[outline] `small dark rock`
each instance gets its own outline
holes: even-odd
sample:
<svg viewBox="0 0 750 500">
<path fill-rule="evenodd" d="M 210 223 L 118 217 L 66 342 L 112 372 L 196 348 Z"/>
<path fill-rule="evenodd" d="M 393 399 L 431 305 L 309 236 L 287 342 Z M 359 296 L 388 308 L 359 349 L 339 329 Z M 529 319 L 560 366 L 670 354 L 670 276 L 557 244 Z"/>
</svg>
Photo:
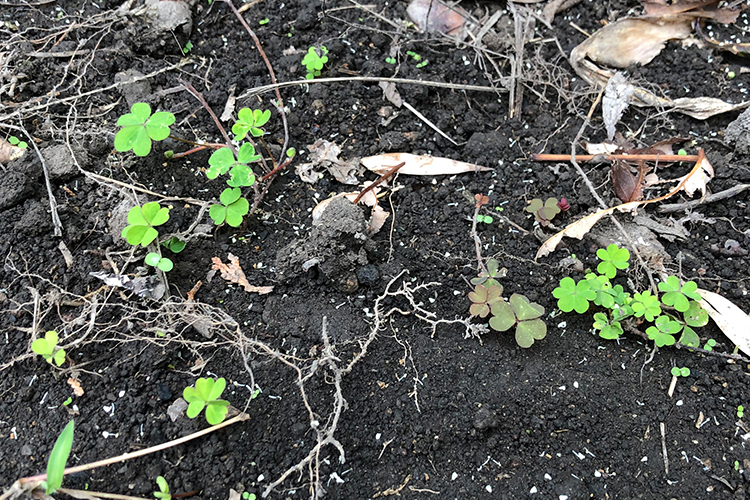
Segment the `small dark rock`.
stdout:
<svg viewBox="0 0 750 500">
<path fill-rule="evenodd" d="M 496 414 L 492 411 L 482 406 L 477 412 L 474 417 L 473 425 L 476 429 L 481 430 L 498 426 L 498 422 Z"/>
</svg>

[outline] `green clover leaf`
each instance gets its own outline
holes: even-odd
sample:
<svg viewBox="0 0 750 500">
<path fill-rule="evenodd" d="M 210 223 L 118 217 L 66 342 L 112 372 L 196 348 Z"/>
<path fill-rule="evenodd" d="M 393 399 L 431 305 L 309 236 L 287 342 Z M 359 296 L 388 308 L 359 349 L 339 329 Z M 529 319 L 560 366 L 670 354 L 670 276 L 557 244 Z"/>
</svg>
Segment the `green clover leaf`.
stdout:
<svg viewBox="0 0 750 500">
<path fill-rule="evenodd" d="M 230 173 L 230 180 L 226 183 L 232 187 L 244 187 L 251 186 L 255 181 L 255 177 L 253 171 L 247 164 L 260 160 L 260 155 L 257 155 L 252 144 L 246 143 L 239 148 L 237 160 L 229 147 L 224 147 L 217 150 L 209 157 L 209 163 L 210 167 L 206 172 L 208 179 L 214 179 L 222 174 Z"/>
<path fill-rule="evenodd" d="M 645 291 L 641 293 L 635 293 L 631 305 L 633 312 L 636 317 L 642 317 L 651 322 L 662 313 L 659 301 L 656 296 L 651 295 L 650 291 Z"/>
<path fill-rule="evenodd" d="M 615 244 L 611 244 L 605 249 L 597 249 L 597 257 L 602 261 L 597 267 L 597 272 L 611 279 L 615 277 L 618 269 L 626 269 L 629 265 L 628 261 L 630 257 L 629 251 L 626 249 L 621 249 Z"/>
<path fill-rule="evenodd" d="M 122 127 L 115 137 L 115 149 L 123 153 L 132 149 L 137 156 L 147 156 L 151 149 L 151 140 L 160 141 L 168 137 L 170 133 L 170 127 L 175 121 L 175 116 L 168 112 L 158 112 L 151 115 L 151 107 L 146 103 L 135 103 L 131 108 L 131 112 L 120 117 L 117 122 L 118 126 Z"/>
<path fill-rule="evenodd" d="M 520 347 L 527 348 L 533 345 L 534 341 L 542 339 L 546 336 L 547 329 L 546 325 L 540 318 L 544 313 L 544 308 L 538 304 L 530 302 L 525 296 L 518 294 L 512 294 L 508 303 L 502 300 L 494 303 L 491 307 L 492 317 L 489 322 L 490 327 L 497 331 L 506 331 L 516 324 L 515 340 Z"/>
<path fill-rule="evenodd" d="M 470 315 L 482 318 L 486 317 L 489 313 L 492 305 L 496 302 L 503 300 L 501 296 L 504 288 L 500 285 L 487 287 L 481 284 L 476 286 L 474 291 L 469 292 L 468 296 L 472 303 L 470 307 Z"/>
<path fill-rule="evenodd" d="M 582 280 L 577 283 L 570 277 L 564 277 L 560 282 L 560 286 L 553 290 L 553 296 L 558 299 L 557 305 L 559 309 L 565 312 L 570 312 L 574 310 L 581 315 L 589 309 L 589 302 L 596 298 L 596 293 L 590 289 L 591 285 L 588 281 Z"/>
<path fill-rule="evenodd" d="M 696 292 L 697 288 L 697 284 L 691 280 L 681 285 L 677 277 L 672 275 L 668 277 L 666 281 L 660 282 L 657 286 L 660 291 L 665 292 L 661 300 L 663 304 L 674 307 L 678 311 L 685 312 L 690 308 L 689 298 L 697 301 L 701 300 L 700 295 Z"/>
<path fill-rule="evenodd" d="M 164 224 L 169 218 L 169 209 L 160 206 L 158 202 L 152 202 L 139 206 L 135 206 L 129 211 L 127 220 L 129 225 L 124 228 L 121 235 L 131 245 L 139 245 L 146 247 L 158 237 L 158 231 L 153 227 Z"/>
<path fill-rule="evenodd" d="M 183 392 L 183 397 L 189 404 L 186 414 L 191 419 L 196 417 L 205 407 L 206 411 L 206 418 L 210 425 L 215 425 L 223 421 L 228 410 L 229 402 L 227 401 L 218 399 L 226 387 L 226 381 L 223 377 L 218 379 L 200 378 L 196 382 L 194 387 L 186 387 Z"/>
<path fill-rule="evenodd" d="M 217 226 L 224 222 L 233 227 L 238 227 L 241 225 L 243 218 L 249 211 L 249 201 L 241 196 L 241 191 L 239 187 L 225 189 L 220 196 L 220 200 L 221 204 L 215 204 L 210 207 L 209 211 L 209 215 L 214 221 Z"/>
<path fill-rule="evenodd" d="M 254 137 L 261 137 L 264 133 L 261 127 L 269 121 L 271 115 L 270 110 L 252 110 L 248 108 L 242 108 L 238 113 L 238 119 L 232 127 L 232 131 L 235 135 L 235 140 L 240 141 L 244 139 L 249 132 Z"/>
</svg>

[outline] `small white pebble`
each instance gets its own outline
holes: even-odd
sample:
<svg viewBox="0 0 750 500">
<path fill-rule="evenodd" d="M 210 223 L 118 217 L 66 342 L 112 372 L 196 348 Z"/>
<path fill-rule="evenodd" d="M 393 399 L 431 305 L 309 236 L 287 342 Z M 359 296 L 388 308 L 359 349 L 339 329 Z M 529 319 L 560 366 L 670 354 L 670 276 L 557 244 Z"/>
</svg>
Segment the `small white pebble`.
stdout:
<svg viewBox="0 0 750 500">
<path fill-rule="evenodd" d="M 562 322 L 557 325 L 560 329 L 566 328 L 567 324 L 567 322 L 565 321 Z"/>
<path fill-rule="evenodd" d="M 676 402 L 676 406 L 682 406 L 683 404 L 683 400 L 680 400 Z"/>
<path fill-rule="evenodd" d="M 544 479 L 548 481 L 551 481 L 552 479 L 551 475 L 547 473 L 544 475 Z"/>
<path fill-rule="evenodd" d="M 380 440 L 381 438 L 382 433 L 381 435 L 381 433 L 377 433 L 375 436 L 376 441 L 377 440 Z"/>
<path fill-rule="evenodd" d="M 594 472 L 594 476 L 598 478 L 602 476 L 601 472 L 597 470 L 597 471 Z"/>
<path fill-rule="evenodd" d="M 532 494 L 534 494 L 538 492 L 538 490 L 536 486 L 534 486 L 530 489 L 529 493 Z"/>
<path fill-rule="evenodd" d="M 452 481 L 456 480 L 458 478 L 458 474 L 455 472 L 453 472 L 451 478 Z"/>
<path fill-rule="evenodd" d="M 576 380 L 573 384 L 574 388 L 578 389 L 579 388 L 579 384 Z"/>
<path fill-rule="evenodd" d="M 558 387 L 558 389 L 563 391 L 566 390 L 566 386 L 565 385 L 561 385 L 563 386 Z"/>
<path fill-rule="evenodd" d="M 566 495 L 559 495 L 559 500 L 568 500 L 569 497 Z"/>
<path fill-rule="evenodd" d="M 492 487 L 491 485 L 487 485 L 485 488 L 486 491 L 490 493 L 492 493 Z"/>
<path fill-rule="evenodd" d="M 646 462 L 648 461 L 648 457 L 646 456 L 644 456 L 641 460 L 641 462 Z"/>
<path fill-rule="evenodd" d="M 122 398 L 125 394 L 125 392 L 126 391 L 122 390 L 118 393 L 118 397 Z"/>
<path fill-rule="evenodd" d="M 262 482 L 265 478 L 263 474 L 260 474 L 257 479 L 258 482 Z"/>
</svg>

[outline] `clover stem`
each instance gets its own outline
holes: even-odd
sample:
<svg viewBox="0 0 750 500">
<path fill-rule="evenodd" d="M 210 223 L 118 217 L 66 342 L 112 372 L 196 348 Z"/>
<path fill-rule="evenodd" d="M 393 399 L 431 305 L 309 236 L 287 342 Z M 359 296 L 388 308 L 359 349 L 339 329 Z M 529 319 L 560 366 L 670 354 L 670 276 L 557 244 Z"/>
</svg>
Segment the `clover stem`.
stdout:
<svg viewBox="0 0 750 500">
<path fill-rule="evenodd" d="M 229 136 L 216 115 L 205 100 L 201 93 L 196 90 L 192 85 L 180 79 L 179 82 L 184 86 L 186 90 L 198 100 L 211 117 L 224 138 L 227 146 L 233 154 L 236 159 L 237 156 L 237 152 Z"/>
<path fill-rule="evenodd" d="M 480 272 L 485 274 L 489 276 L 489 272 L 486 267 L 483 260 L 481 253 L 481 241 L 476 231 L 478 219 L 479 212 L 482 206 L 479 202 L 475 206 L 475 210 L 472 222 L 472 226 L 470 234 L 473 238 L 475 243 L 476 257 L 480 268 Z"/>
</svg>

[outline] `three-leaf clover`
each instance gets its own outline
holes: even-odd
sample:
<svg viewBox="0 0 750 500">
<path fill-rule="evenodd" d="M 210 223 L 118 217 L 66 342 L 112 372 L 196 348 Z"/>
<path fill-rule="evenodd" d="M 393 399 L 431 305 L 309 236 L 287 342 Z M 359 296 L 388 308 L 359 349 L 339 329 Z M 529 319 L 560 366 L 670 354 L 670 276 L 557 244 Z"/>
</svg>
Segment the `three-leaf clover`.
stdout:
<svg viewBox="0 0 750 500">
<path fill-rule="evenodd" d="M 610 309 L 615 305 L 615 293 L 612 289 L 612 286 L 608 278 L 605 276 L 590 273 L 586 275 L 586 281 L 589 285 L 591 290 L 595 293 L 594 304 Z"/>
<path fill-rule="evenodd" d="M 560 286 L 553 290 L 553 296 L 558 299 L 557 305 L 559 309 L 565 312 L 570 312 L 574 310 L 580 314 L 585 313 L 589 307 L 589 301 L 596 299 L 596 293 L 590 289 L 590 283 L 586 280 L 582 280 L 577 283 L 570 277 L 565 277 L 560 280 Z"/>
<path fill-rule="evenodd" d="M 65 350 L 57 347 L 58 339 L 58 335 L 56 331 L 47 331 L 44 338 L 35 339 L 31 346 L 32 351 L 44 357 L 47 362 L 52 363 L 54 362 L 57 366 L 61 366 L 65 360 L 66 354 Z"/>
<path fill-rule="evenodd" d="M 599 330 L 599 336 L 605 339 L 613 340 L 616 339 L 623 334 L 623 330 L 619 321 L 610 321 L 606 314 L 602 313 L 595 313 L 593 327 L 595 330 Z"/>
<path fill-rule="evenodd" d="M 161 500 L 171 500 L 171 495 L 169 492 L 169 488 L 168 484 L 166 480 L 163 476 L 157 476 L 156 481 L 159 491 L 153 493 L 155 497 Z"/>
<path fill-rule="evenodd" d="M 210 167 L 206 172 L 208 179 L 215 179 L 218 175 L 227 173 L 229 170 L 231 178 L 226 183 L 232 187 L 244 187 L 251 186 L 255 181 L 254 173 L 248 164 L 256 161 L 260 159 L 260 155 L 256 154 L 255 149 L 252 144 L 246 143 L 240 147 L 236 159 L 230 148 L 223 147 L 215 151 L 209 158 L 209 163 Z"/>
<path fill-rule="evenodd" d="M 472 316 L 478 316 L 482 318 L 486 317 L 489 313 L 493 304 L 499 301 L 503 301 L 502 297 L 503 287 L 499 285 L 486 286 L 478 284 L 473 292 L 469 292 L 468 296 L 472 303 L 469 310 Z"/>
<path fill-rule="evenodd" d="M 656 296 L 651 295 L 650 291 L 645 291 L 643 292 L 634 294 L 632 303 L 630 305 L 636 317 L 644 317 L 647 321 L 651 322 L 662 313 L 659 301 Z"/>
<path fill-rule="evenodd" d="M 123 128 L 116 134 L 114 143 L 116 151 L 125 152 L 131 150 L 138 156 L 147 156 L 151 149 L 151 140 L 161 141 L 170 135 L 170 127 L 175 121 L 175 116 L 168 112 L 158 112 L 151 115 L 151 107 L 146 103 L 135 103 L 131 108 L 131 112 L 120 117 L 116 124 Z"/>
<path fill-rule="evenodd" d="M 684 312 L 688 311 L 690 306 L 688 298 L 697 301 L 701 300 L 701 296 L 696 292 L 697 288 L 697 284 L 693 281 L 689 281 L 681 285 L 677 277 L 672 275 L 668 277 L 666 281 L 660 282 L 657 286 L 660 291 L 665 292 L 661 299 L 664 304 L 668 306 L 673 306 L 677 311 Z"/>
<path fill-rule="evenodd" d="M 681 368 L 676 366 L 672 368 L 670 372 L 673 376 L 678 377 L 686 377 L 690 375 L 690 369 L 687 367 L 683 367 Z"/>
<path fill-rule="evenodd" d="M 186 387 L 183 392 L 183 397 L 189 404 L 186 414 L 191 419 L 196 417 L 205 407 L 206 413 L 206 419 L 210 425 L 215 425 L 223 421 L 228 411 L 229 401 L 218 399 L 226 387 L 226 381 L 223 377 L 218 379 L 206 378 L 199 378 L 196 382 L 194 387 Z"/>
<path fill-rule="evenodd" d="M 506 270 L 500 269 L 498 261 L 492 258 L 487 261 L 486 268 L 486 272 L 482 271 L 477 277 L 470 280 L 471 283 L 475 285 L 483 284 L 487 287 L 500 286 L 500 283 L 494 278 L 500 277 L 504 277 Z"/>
<path fill-rule="evenodd" d="M 141 206 L 135 206 L 129 211 L 127 219 L 129 225 L 124 228 L 121 235 L 131 245 L 141 245 L 145 248 L 158 237 L 158 232 L 154 227 L 164 224 L 169 218 L 169 208 L 161 207 L 158 202 L 150 202 Z"/>
<path fill-rule="evenodd" d="M 260 127 L 264 125 L 269 121 L 271 114 L 270 110 L 252 110 L 248 108 L 242 108 L 238 113 L 238 119 L 232 127 L 232 131 L 235 135 L 235 140 L 240 141 L 244 139 L 249 132 L 254 137 L 259 137 L 263 136 L 264 132 Z"/>
<path fill-rule="evenodd" d="M 597 249 L 597 257 L 603 261 L 597 265 L 597 272 L 609 278 L 615 277 L 618 269 L 626 269 L 629 265 L 628 261 L 630 257 L 629 251 L 625 248 L 621 249 L 615 244 L 611 244 L 605 249 Z"/>
<path fill-rule="evenodd" d="M 489 321 L 490 327 L 497 331 L 506 331 L 515 325 L 516 329 L 515 339 L 520 347 L 528 348 L 537 340 L 543 339 L 546 335 L 547 328 L 545 323 L 540 318 L 544 313 L 544 308 L 539 304 L 530 302 L 525 296 L 518 294 L 512 294 L 508 302 L 502 301 L 495 302 L 491 307 L 492 317 Z"/>
<path fill-rule="evenodd" d="M 228 188 L 223 191 L 220 196 L 220 200 L 221 204 L 215 204 L 210 207 L 209 211 L 209 215 L 214 221 L 217 226 L 224 222 L 233 227 L 239 227 L 242 222 L 243 218 L 249 211 L 249 204 L 248 200 L 241 196 L 241 190 L 238 186 L 234 188 Z"/>
<path fill-rule="evenodd" d="M 662 315 L 655 319 L 654 326 L 647 328 L 646 332 L 650 340 L 653 340 L 658 347 L 662 347 L 666 345 L 674 345 L 675 341 L 673 335 L 679 332 L 683 327 L 683 325 L 667 315 Z"/>
<path fill-rule="evenodd" d="M 534 214 L 535 220 L 544 226 L 548 225 L 553 218 L 561 211 L 558 205 L 558 200 L 555 198 L 549 198 L 544 202 L 540 199 L 537 198 L 530 201 L 525 210 L 530 213 Z"/>
<path fill-rule="evenodd" d="M 170 259 L 161 257 L 157 252 L 151 252 L 145 256 L 144 262 L 148 265 L 155 267 L 165 272 L 168 272 L 172 270 L 174 266 L 173 262 Z"/>
<path fill-rule="evenodd" d="M 47 467 L 47 477 L 45 483 L 45 490 L 47 495 L 54 493 L 59 489 L 63 481 L 65 465 L 71 451 L 74 434 L 74 422 L 72 419 L 65 427 L 58 437 L 49 456 Z"/>
<path fill-rule="evenodd" d="M 176 237 L 172 237 L 169 241 L 162 242 L 162 246 L 166 247 L 172 252 L 176 254 L 181 252 L 186 246 L 186 242 L 183 241 Z"/>
<path fill-rule="evenodd" d="M 324 65 L 328 60 L 327 54 L 328 50 L 325 46 L 321 46 L 319 54 L 318 50 L 314 47 L 310 47 L 304 58 L 302 59 L 302 63 L 307 69 L 306 79 L 310 80 L 317 76 L 319 76 Z"/>
</svg>

